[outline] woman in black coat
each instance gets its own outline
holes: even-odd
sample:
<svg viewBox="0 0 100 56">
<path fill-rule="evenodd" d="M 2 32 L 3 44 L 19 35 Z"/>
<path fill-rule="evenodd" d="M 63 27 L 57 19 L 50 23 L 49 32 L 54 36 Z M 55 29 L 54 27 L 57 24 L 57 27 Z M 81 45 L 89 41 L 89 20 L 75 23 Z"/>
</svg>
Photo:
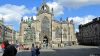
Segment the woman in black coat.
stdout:
<svg viewBox="0 0 100 56">
<path fill-rule="evenodd" d="M 9 44 L 8 40 L 5 40 L 4 43 L 5 46 L 3 55 L 1 56 L 16 56 L 17 52 L 17 50 L 14 46 Z"/>
</svg>

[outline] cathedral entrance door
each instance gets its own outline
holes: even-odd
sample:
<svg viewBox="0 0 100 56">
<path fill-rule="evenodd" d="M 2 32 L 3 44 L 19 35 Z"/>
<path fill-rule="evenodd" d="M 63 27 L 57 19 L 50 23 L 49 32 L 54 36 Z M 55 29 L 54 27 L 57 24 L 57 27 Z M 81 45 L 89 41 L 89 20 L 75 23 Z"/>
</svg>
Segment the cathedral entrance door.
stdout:
<svg viewBox="0 0 100 56">
<path fill-rule="evenodd" d="M 43 41 L 43 47 L 47 48 L 48 46 L 48 40 L 47 36 L 44 36 Z"/>
</svg>

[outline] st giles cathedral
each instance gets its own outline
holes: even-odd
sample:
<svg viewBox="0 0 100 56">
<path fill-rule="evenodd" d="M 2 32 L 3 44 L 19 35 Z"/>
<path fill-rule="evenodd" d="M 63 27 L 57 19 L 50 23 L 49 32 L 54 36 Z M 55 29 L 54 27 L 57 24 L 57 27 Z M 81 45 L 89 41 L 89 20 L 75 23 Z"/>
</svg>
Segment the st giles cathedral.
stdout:
<svg viewBox="0 0 100 56">
<path fill-rule="evenodd" d="M 30 17 L 26 20 L 25 21 L 22 17 L 20 25 L 20 31 L 19 33 L 20 37 L 19 39 L 20 43 L 26 44 L 30 44 L 34 43 L 36 45 L 40 45 L 42 47 L 62 47 L 60 46 L 64 47 L 68 45 L 75 45 L 77 44 L 77 40 L 75 34 L 75 30 L 73 20 L 68 20 L 68 18 L 65 19 L 67 20 L 61 20 L 64 18 L 60 18 L 60 21 L 55 20 L 53 11 L 54 9 L 52 8 L 51 10 L 50 8 L 46 3 L 44 0 L 39 8 L 37 8 L 37 12 L 36 19 L 35 21 L 32 16 L 30 19 Z"/>
</svg>

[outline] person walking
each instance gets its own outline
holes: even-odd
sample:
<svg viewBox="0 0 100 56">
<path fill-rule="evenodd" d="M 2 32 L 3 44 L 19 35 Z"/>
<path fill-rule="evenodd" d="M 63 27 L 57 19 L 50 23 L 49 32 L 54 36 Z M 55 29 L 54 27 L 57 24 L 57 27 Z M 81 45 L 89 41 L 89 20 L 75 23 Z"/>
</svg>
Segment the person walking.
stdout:
<svg viewBox="0 0 100 56">
<path fill-rule="evenodd" d="M 36 47 L 36 56 L 39 56 L 40 52 L 39 50 L 41 49 L 37 46 Z"/>
<path fill-rule="evenodd" d="M 3 55 L 1 56 L 16 56 L 17 52 L 17 50 L 14 46 L 9 44 L 8 40 L 4 40 L 4 46 L 5 46 Z"/>
<path fill-rule="evenodd" d="M 32 44 L 31 52 L 31 56 L 35 56 L 36 55 L 36 51 L 34 47 L 34 44 Z"/>
<path fill-rule="evenodd" d="M 2 42 L 1 47 L 4 52 L 5 45 L 4 44 L 4 43 L 5 42 Z"/>
</svg>

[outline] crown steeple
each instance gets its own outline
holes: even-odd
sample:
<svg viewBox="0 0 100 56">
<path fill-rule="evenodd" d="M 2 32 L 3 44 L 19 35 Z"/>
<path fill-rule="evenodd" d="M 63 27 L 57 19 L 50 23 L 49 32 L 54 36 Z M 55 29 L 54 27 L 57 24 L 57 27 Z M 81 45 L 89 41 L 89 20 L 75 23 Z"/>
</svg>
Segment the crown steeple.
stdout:
<svg viewBox="0 0 100 56">
<path fill-rule="evenodd" d="M 50 9 L 48 5 L 46 4 L 46 0 L 43 0 L 42 4 L 38 10 L 38 15 L 44 13 L 50 13 Z"/>
<path fill-rule="evenodd" d="M 46 0 L 43 0 L 43 4 L 46 4 Z"/>
</svg>

